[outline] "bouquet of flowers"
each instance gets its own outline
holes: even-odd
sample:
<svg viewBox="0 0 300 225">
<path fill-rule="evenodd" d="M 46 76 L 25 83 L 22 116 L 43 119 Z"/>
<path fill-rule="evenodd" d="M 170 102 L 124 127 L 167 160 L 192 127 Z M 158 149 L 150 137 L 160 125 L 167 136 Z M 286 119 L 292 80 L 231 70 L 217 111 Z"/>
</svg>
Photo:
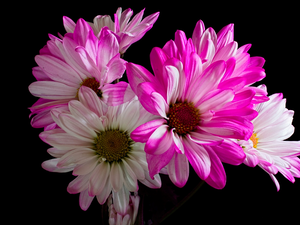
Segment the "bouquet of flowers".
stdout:
<svg viewBox="0 0 300 225">
<path fill-rule="evenodd" d="M 35 58 L 37 65 L 32 71 L 37 81 L 28 86 L 30 93 L 40 99 L 30 107 L 32 127 L 45 129 L 40 135 L 40 139 L 51 146 L 47 151 L 53 158 L 42 163 L 42 167 L 47 171 L 60 173 L 72 171 L 76 178 L 68 185 L 67 190 L 70 194 L 80 193 L 79 204 L 82 210 L 87 210 L 94 198 L 102 205 L 107 204 L 108 224 L 138 224 L 137 218 L 140 201 L 139 189 L 141 184 L 150 189 L 159 189 L 162 185 L 161 174 L 167 175 L 170 181 L 177 187 L 184 187 L 188 181 L 191 166 L 202 181 L 217 189 L 223 189 L 226 183 L 226 176 L 223 164 L 239 165 L 243 163 L 250 167 L 258 166 L 268 173 L 279 191 L 280 187 L 275 175 L 279 172 L 291 182 L 300 177 L 300 141 L 283 141 L 295 133 L 292 123 L 294 111 L 286 109 L 286 101 L 281 93 L 268 95 L 266 85 L 252 86 L 266 76 L 263 66 L 265 61 L 262 57 L 249 57 L 250 44 L 239 47 L 233 36 L 233 24 L 229 24 L 216 33 L 212 28 L 205 28 L 203 21 L 197 21 L 191 38 L 186 36 L 183 30 L 176 31 L 174 40 L 168 41 L 162 48 L 154 47 L 150 54 L 150 61 L 153 72 L 148 71 L 145 67 L 125 60 L 125 54 L 130 45 L 140 40 L 152 27 L 159 16 L 158 12 L 143 18 L 144 9 L 133 17 L 133 10 L 118 8 L 112 21 L 110 16 L 97 15 L 91 23 L 80 18 L 76 23 L 68 17 L 62 17 L 66 34 L 57 36 L 49 35 L 50 39 Z M 119 81 L 126 77 L 125 81 Z"/>
</svg>

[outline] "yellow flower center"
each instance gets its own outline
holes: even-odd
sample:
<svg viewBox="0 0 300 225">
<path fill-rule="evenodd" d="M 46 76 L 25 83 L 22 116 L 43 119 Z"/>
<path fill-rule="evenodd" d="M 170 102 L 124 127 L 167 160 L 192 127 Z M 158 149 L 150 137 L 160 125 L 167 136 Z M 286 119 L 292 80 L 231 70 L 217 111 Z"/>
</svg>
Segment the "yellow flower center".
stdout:
<svg viewBox="0 0 300 225">
<path fill-rule="evenodd" d="M 194 130 L 197 125 L 199 125 L 200 118 L 200 114 L 198 108 L 194 107 L 193 103 L 189 103 L 185 101 L 186 102 L 178 102 L 170 106 L 169 111 L 167 114 L 167 116 L 169 119 L 167 123 L 168 124 L 170 128 L 175 128 L 175 132 L 180 135 L 185 135 L 190 132 Z"/>
<path fill-rule="evenodd" d="M 251 137 L 250 138 L 250 139 L 253 143 L 253 147 L 256 148 L 257 148 L 258 140 L 259 139 L 255 136 L 257 136 L 256 133 L 253 133 Z"/>
<path fill-rule="evenodd" d="M 95 138 L 94 146 L 93 150 L 94 149 L 101 159 L 111 162 L 118 161 L 127 156 L 127 155 L 131 149 L 131 146 L 133 142 L 130 138 L 127 132 L 123 132 L 119 130 L 109 130 L 98 133 L 97 134 L 97 138 Z"/>
</svg>

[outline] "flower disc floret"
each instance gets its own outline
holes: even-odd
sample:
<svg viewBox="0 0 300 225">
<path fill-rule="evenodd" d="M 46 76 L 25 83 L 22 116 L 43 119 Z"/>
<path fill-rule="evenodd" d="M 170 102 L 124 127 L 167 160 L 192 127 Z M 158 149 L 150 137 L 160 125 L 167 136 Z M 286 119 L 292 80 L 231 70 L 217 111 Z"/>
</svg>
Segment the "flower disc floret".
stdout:
<svg viewBox="0 0 300 225">
<path fill-rule="evenodd" d="M 127 156 L 131 149 L 131 146 L 133 142 L 129 137 L 127 133 L 119 130 L 109 130 L 98 133 L 96 138 L 95 139 L 94 149 L 101 158 L 111 163 L 111 162 L 115 162 L 119 161 Z"/>
<path fill-rule="evenodd" d="M 170 106 L 169 112 L 167 115 L 169 119 L 167 123 L 168 124 L 170 128 L 175 128 L 175 132 L 180 135 L 185 135 L 192 131 L 194 131 L 196 126 L 199 125 L 200 117 L 199 109 L 195 108 L 193 103 L 189 103 L 187 101 L 183 102 L 178 102 Z"/>
<path fill-rule="evenodd" d="M 100 87 L 100 83 L 94 78 L 87 78 L 79 85 L 81 86 L 85 86 L 91 88 L 97 95 L 98 96 L 101 98 L 102 96 L 102 91 L 98 88 Z"/>
</svg>

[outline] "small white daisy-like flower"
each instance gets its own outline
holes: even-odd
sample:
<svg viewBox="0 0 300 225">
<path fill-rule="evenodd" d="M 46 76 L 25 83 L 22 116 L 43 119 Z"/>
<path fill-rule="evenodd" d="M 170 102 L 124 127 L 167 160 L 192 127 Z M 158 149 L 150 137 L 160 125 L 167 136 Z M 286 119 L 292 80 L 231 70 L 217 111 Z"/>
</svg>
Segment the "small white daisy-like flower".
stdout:
<svg viewBox="0 0 300 225">
<path fill-rule="evenodd" d="M 292 123 L 294 111 L 286 109 L 285 105 L 286 101 L 281 93 L 277 93 L 269 96 L 269 101 L 255 105 L 255 109 L 258 113 L 258 116 L 252 120 L 253 125 L 254 127 L 252 135 L 248 141 L 238 140 L 237 142 L 244 150 L 246 157 L 244 162 L 247 166 L 254 167 L 257 165 L 269 174 L 275 184 L 278 192 L 280 188 L 278 180 L 274 176 L 278 171 L 291 182 L 295 182 L 295 177 L 300 178 L 300 159 L 296 156 L 300 156 L 300 141 L 284 141 L 294 133 L 294 127 Z M 261 86 L 260 89 L 266 89 L 266 86 Z"/>
<path fill-rule="evenodd" d="M 99 99 L 95 92 L 89 88 L 82 86 L 79 91 L 79 101 L 73 100 L 69 102 L 69 112 L 57 109 L 51 112 L 53 119 L 60 128 L 42 132 L 40 136 L 42 140 L 54 147 L 49 149 L 47 152 L 56 158 L 43 162 L 42 167 L 47 170 L 53 172 L 62 172 L 73 171 L 73 175 L 78 175 L 68 186 L 67 191 L 72 194 L 80 193 L 80 205 L 83 210 L 87 209 L 95 196 L 100 204 L 104 204 L 111 193 L 113 197 L 114 207 L 119 214 L 125 215 L 127 207 L 129 203 L 129 192 L 136 192 L 138 189 L 138 181 L 151 188 L 158 188 L 162 185 L 158 173 L 152 181 L 149 175 L 147 162 L 144 150 L 144 144 L 133 141 L 130 137 L 131 132 L 138 126 L 143 123 L 150 120 L 152 116 L 141 106 L 137 98 L 131 101 L 118 106 L 103 107 L 103 103 Z"/>
</svg>

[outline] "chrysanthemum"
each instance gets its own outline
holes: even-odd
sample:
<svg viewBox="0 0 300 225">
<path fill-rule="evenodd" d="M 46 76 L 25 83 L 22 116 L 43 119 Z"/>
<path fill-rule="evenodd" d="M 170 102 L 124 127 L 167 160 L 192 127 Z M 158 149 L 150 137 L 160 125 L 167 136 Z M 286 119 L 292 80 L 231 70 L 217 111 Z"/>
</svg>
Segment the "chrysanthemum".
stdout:
<svg viewBox="0 0 300 225">
<path fill-rule="evenodd" d="M 58 109 L 50 111 L 54 120 L 60 128 L 45 131 L 40 134 L 41 139 L 52 146 L 47 152 L 56 158 L 46 161 L 42 164 L 43 168 L 52 172 L 60 172 L 73 171 L 73 175 L 78 176 L 69 185 L 67 189 L 69 193 L 80 193 L 80 205 L 83 210 L 86 210 L 95 196 L 100 204 L 103 204 L 112 192 L 114 203 L 114 207 L 120 214 L 125 215 L 127 207 L 129 203 L 129 192 L 134 192 L 138 190 L 138 181 L 152 188 L 157 188 L 161 186 L 160 176 L 156 174 L 153 181 L 149 175 L 144 148 L 144 144 L 135 142 L 130 137 L 131 132 L 139 125 L 151 119 L 152 115 L 143 109 L 136 98 L 131 101 L 118 106 L 109 106 L 106 110 L 96 94 L 89 88 L 82 86 L 78 92 L 79 101 L 73 100 L 69 102 L 69 112 Z"/>
<path fill-rule="evenodd" d="M 156 21 L 159 15 L 159 12 L 152 14 L 148 16 L 142 20 L 143 15 L 145 9 L 144 9 L 134 16 L 130 23 L 129 21 L 134 12 L 129 8 L 122 12 L 122 8 L 120 6 L 114 15 L 114 23 L 109 15 L 99 15 L 94 18 L 93 23 L 88 22 L 92 28 L 96 36 L 100 39 L 100 32 L 103 27 L 108 27 L 116 36 L 118 40 L 119 44 L 119 50 L 121 54 L 124 54 L 131 44 L 135 43 L 143 37 L 147 31 L 151 29 L 153 25 Z M 75 23 L 68 17 L 64 16 L 63 19 L 65 28 L 67 32 L 73 33 L 75 28 Z"/>
<path fill-rule="evenodd" d="M 279 191 L 280 187 L 279 183 L 275 176 L 274 176 L 278 171 L 290 181 L 294 183 L 296 177 L 300 178 L 300 159 L 296 156 L 300 156 L 300 141 L 283 141 L 290 137 L 294 132 L 294 127 L 292 123 L 294 111 L 285 109 L 286 100 L 281 93 L 270 95 L 270 100 L 266 102 L 255 105 L 255 109 L 258 113 L 258 116 L 254 119 L 252 121 L 254 127 L 252 135 L 248 141 L 238 140 L 237 143 L 242 147 L 246 154 L 246 157 L 244 162 L 247 166 L 254 167 L 257 165 L 267 172 L 276 185 L 277 191 Z M 266 91 L 265 87 L 260 87 Z"/>
<path fill-rule="evenodd" d="M 167 166 L 169 176 L 173 183 L 180 187 L 184 186 L 188 178 L 190 163 L 200 178 L 216 188 L 224 188 L 226 177 L 221 160 L 227 154 L 227 162 L 236 165 L 244 161 L 245 155 L 239 147 L 230 144 L 218 151 L 210 147 L 221 143 L 227 138 L 239 136 L 243 140 L 249 139 L 252 133 L 252 125 L 249 118 L 253 119 L 257 114 L 251 104 L 256 91 L 250 88 L 242 90 L 247 82 L 247 76 L 232 80 L 225 80 L 233 74 L 236 63 L 235 58 L 221 58 L 212 62 L 204 69 L 201 58 L 197 53 L 191 39 L 186 40 L 183 32 L 177 32 L 178 36 L 175 37 L 175 42 L 169 42 L 169 54 L 165 54 L 163 49 L 155 47 L 150 54 L 151 63 L 155 76 L 143 67 L 129 62 L 126 67 L 129 82 L 144 108 L 149 112 L 161 118 L 150 121 L 140 126 L 132 132 L 131 136 L 133 140 L 146 143 L 145 148 L 149 169 L 150 177 L 159 172 L 163 167 Z M 229 51 L 224 51 L 222 55 L 228 55 Z M 262 68 L 258 73 L 263 73 Z"/>
<path fill-rule="evenodd" d="M 93 31 L 89 24 L 82 19 L 79 19 L 74 29 L 74 33 L 68 33 L 61 39 L 50 35 L 51 39 L 35 58 L 38 66 L 33 68 L 33 74 L 38 81 L 32 83 L 29 87 L 29 91 L 35 96 L 40 98 L 31 108 L 31 115 L 38 114 L 32 118 L 31 123 L 33 127 L 45 127 L 46 130 L 55 128 L 55 124 L 50 114 L 50 110 L 54 108 L 66 107 L 70 100 L 78 99 L 78 89 L 82 86 L 86 86 L 95 91 L 100 99 L 109 105 L 119 105 L 133 98 L 134 94 L 129 87 L 128 83 L 124 82 L 120 82 L 116 84 L 110 84 L 115 80 L 121 78 L 125 70 L 125 63 L 127 62 L 120 58 L 119 48 L 119 44 L 116 37 L 107 29 L 102 30 L 100 40 L 95 36 Z"/>
<path fill-rule="evenodd" d="M 126 211 L 126 215 L 123 215 L 117 212 L 115 209 L 112 197 L 112 195 L 110 195 L 108 199 L 109 215 L 109 224 L 112 225 L 131 225 L 135 224 L 135 221 L 137 216 L 140 198 L 137 194 L 137 192 L 135 192 L 134 195 L 130 195 L 129 204 L 127 207 Z"/>
</svg>

